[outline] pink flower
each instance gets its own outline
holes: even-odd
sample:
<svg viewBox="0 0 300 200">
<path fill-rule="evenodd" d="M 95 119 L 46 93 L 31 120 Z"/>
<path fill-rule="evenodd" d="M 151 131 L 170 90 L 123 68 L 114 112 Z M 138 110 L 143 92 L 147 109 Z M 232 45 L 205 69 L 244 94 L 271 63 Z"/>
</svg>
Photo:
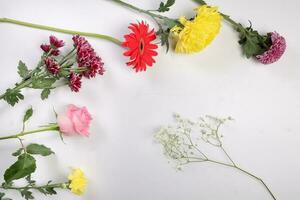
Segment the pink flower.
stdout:
<svg viewBox="0 0 300 200">
<path fill-rule="evenodd" d="M 270 64 L 275 62 L 279 60 L 284 53 L 286 49 L 286 43 L 285 38 L 281 36 L 276 32 L 273 32 L 269 34 L 271 34 L 271 38 L 272 44 L 270 48 L 262 54 L 261 55 L 257 55 L 256 57 L 258 60 L 260 62 L 264 64 Z"/>
<path fill-rule="evenodd" d="M 47 70 L 49 71 L 49 72 L 55 75 L 57 75 L 59 72 L 59 66 L 52 58 L 48 57 L 44 60 Z"/>
<path fill-rule="evenodd" d="M 73 134 L 77 134 L 83 136 L 89 136 L 89 131 L 90 125 L 92 118 L 86 107 L 84 107 L 80 108 L 72 104 L 71 103 L 68 107 L 66 112 L 62 114 L 59 114 L 57 118 L 58 125 L 62 133 L 71 135 Z"/>
<path fill-rule="evenodd" d="M 63 47 L 64 45 L 64 44 L 63 40 L 60 40 L 54 36 L 51 36 L 49 37 L 50 43 L 53 47 L 58 49 L 59 48 Z"/>
<path fill-rule="evenodd" d="M 74 74 L 76 73 L 71 72 L 69 80 L 69 86 L 71 89 L 71 91 L 78 92 L 79 92 L 79 91 L 81 87 L 81 80 L 82 76 L 78 75 Z"/>
<path fill-rule="evenodd" d="M 105 71 L 103 65 L 104 67 L 104 64 L 101 59 L 96 53 L 92 47 L 89 43 L 85 38 L 78 35 L 74 36 L 73 35 L 74 46 L 76 47 L 77 53 L 77 59 L 78 67 L 82 67 L 87 69 L 82 73 L 85 77 L 90 78 L 94 77 L 98 74 L 103 75 Z"/>
</svg>

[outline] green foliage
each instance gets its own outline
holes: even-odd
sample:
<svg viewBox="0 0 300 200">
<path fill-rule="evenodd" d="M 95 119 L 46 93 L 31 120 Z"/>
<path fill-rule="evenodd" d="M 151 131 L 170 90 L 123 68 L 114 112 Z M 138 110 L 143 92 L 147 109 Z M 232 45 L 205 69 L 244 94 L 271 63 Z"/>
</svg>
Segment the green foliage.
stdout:
<svg viewBox="0 0 300 200">
<path fill-rule="evenodd" d="M 23 119 L 23 123 L 24 123 L 29 120 L 32 116 L 33 115 L 33 111 L 32 107 L 30 108 L 26 111 L 24 116 Z"/>
<path fill-rule="evenodd" d="M 19 148 L 16 152 L 12 153 L 13 156 L 18 156 L 22 154 L 20 153 L 22 153 L 24 149 L 23 148 Z"/>
<path fill-rule="evenodd" d="M 44 156 L 48 156 L 52 154 L 54 154 L 54 152 L 49 148 L 43 145 L 37 144 L 31 144 L 26 147 L 26 152 L 29 154 L 35 155 L 33 154 Z"/>
<path fill-rule="evenodd" d="M 7 89 L 5 94 L 3 98 L 6 102 L 12 106 L 13 106 L 21 100 L 25 99 L 24 98 L 24 96 L 22 95 L 20 90 Z"/>
<path fill-rule="evenodd" d="M 5 194 L 6 193 L 1 193 L 0 191 L 0 200 L 12 200 L 12 199 L 5 197 L 4 198 Z"/>
<path fill-rule="evenodd" d="M 54 84 L 57 79 L 55 78 L 51 78 L 47 77 L 49 78 L 43 77 L 37 77 L 33 79 L 32 84 L 32 88 L 36 89 L 40 89 L 51 88 L 53 84 Z"/>
<path fill-rule="evenodd" d="M 8 183 L 12 182 L 14 180 L 20 179 L 25 177 L 29 175 L 35 171 L 36 169 L 36 162 L 35 158 L 30 155 L 26 153 L 24 153 L 19 156 L 18 155 L 18 160 L 5 171 L 4 178 L 5 182 Z"/>
<path fill-rule="evenodd" d="M 49 88 L 45 88 L 47 89 L 43 89 L 41 95 L 41 99 L 43 100 L 47 99 L 51 91 Z"/>
<path fill-rule="evenodd" d="M 248 58 L 262 54 L 267 50 L 270 48 L 271 44 L 272 44 L 270 35 L 267 35 L 263 36 L 258 33 L 258 31 L 254 30 L 253 29 L 251 25 L 245 29 L 241 24 L 237 30 L 239 32 L 240 36 L 239 44 L 242 46 L 243 51 L 247 58 Z"/>
<path fill-rule="evenodd" d="M 170 43 L 169 42 L 169 31 L 166 31 L 162 29 L 160 29 L 156 34 L 160 37 L 161 43 L 162 46 L 166 46 L 166 52 L 170 51 L 169 50 Z"/>
<path fill-rule="evenodd" d="M 29 71 L 25 63 L 21 61 L 19 61 L 18 68 L 18 73 L 20 76 L 20 77 L 24 79 L 27 78 L 30 73 L 30 69 Z"/>
<path fill-rule="evenodd" d="M 20 190 L 21 196 L 25 198 L 27 200 L 34 199 L 34 198 L 31 191 L 28 190 L 30 189 L 22 189 L 24 190 Z"/>
<path fill-rule="evenodd" d="M 170 7 L 174 5 L 175 1 L 176 0 L 167 0 L 167 2 L 165 3 L 161 2 L 158 10 L 156 11 L 161 12 L 166 12 L 170 10 Z"/>
<path fill-rule="evenodd" d="M 195 2 L 201 5 L 207 5 L 207 3 L 203 0 L 192 0 Z"/>
</svg>

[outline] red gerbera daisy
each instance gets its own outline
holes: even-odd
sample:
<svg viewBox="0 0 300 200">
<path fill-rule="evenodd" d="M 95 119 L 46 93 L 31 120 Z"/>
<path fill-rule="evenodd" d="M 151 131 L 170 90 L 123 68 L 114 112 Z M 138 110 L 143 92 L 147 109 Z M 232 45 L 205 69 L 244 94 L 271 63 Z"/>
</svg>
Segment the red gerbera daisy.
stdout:
<svg viewBox="0 0 300 200">
<path fill-rule="evenodd" d="M 156 35 L 153 28 L 150 32 L 149 27 L 150 26 L 143 21 L 142 21 L 141 23 L 135 24 L 131 24 L 128 28 L 133 32 L 129 34 L 124 36 L 125 40 L 126 41 L 121 44 L 129 50 L 124 53 L 124 56 L 126 56 L 130 57 L 130 61 L 126 63 L 128 66 L 132 66 L 136 71 L 137 72 L 142 71 L 146 71 L 146 67 L 149 66 L 151 67 L 155 61 L 152 57 L 157 56 L 157 52 L 154 50 L 158 48 L 158 45 L 151 43 L 156 39 Z"/>
</svg>

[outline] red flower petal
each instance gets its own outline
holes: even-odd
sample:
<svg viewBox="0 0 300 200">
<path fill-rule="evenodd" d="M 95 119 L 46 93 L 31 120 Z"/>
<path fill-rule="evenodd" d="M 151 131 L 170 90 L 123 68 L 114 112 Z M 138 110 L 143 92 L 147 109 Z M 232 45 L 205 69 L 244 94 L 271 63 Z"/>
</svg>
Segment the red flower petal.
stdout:
<svg viewBox="0 0 300 200">
<path fill-rule="evenodd" d="M 146 71 L 147 67 L 148 66 L 152 66 L 155 61 L 153 57 L 158 55 L 156 51 L 155 50 L 159 47 L 155 44 L 153 44 L 153 42 L 156 38 L 155 32 L 154 29 L 150 30 L 149 29 L 149 25 L 143 21 L 141 23 L 133 24 L 135 23 L 130 24 L 129 28 L 132 32 L 124 36 L 125 41 L 124 41 L 122 45 L 128 50 L 123 53 L 123 55 L 129 57 L 130 61 L 126 63 L 127 65 L 132 67 L 137 72 L 142 71 Z"/>
</svg>

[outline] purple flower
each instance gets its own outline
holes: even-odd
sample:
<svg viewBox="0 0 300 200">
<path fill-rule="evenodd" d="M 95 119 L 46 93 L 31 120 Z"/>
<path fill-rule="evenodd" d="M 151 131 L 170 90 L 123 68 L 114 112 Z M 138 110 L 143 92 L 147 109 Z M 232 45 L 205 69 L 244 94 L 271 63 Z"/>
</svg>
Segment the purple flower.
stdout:
<svg viewBox="0 0 300 200">
<path fill-rule="evenodd" d="M 48 57 L 44 60 L 47 70 L 54 75 L 57 75 L 59 72 L 59 66 L 52 58 Z"/>
<path fill-rule="evenodd" d="M 49 39 L 50 40 L 50 44 L 54 47 L 58 49 L 59 48 L 63 47 L 64 45 L 64 44 L 63 40 L 60 40 L 54 36 L 50 36 Z"/>
<path fill-rule="evenodd" d="M 284 53 L 286 49 L 286 41 L 284 37 L 279 35 L 277 32 L 273 32 L 269 34 L 271 34 L 271 38 L 272 44 L 270 48 L 262 54 L 261 55 L 257 55 L 256 57 L 258 60 L 260 62 L 264 64 L 270 64 L 275 62 L 279 60 Z"/>
<path fill-rule="evenodd" d="M 71 89 L 71 91 L 78 92 L 79 92 L 79 91 L 81 87 L 81 77 L 82 79 L 81 75 L 77 75 L 73 72 L 71 72 L 69 79 L 69 86 Z"/>
<path fill-rule="evenodd" d="M 85 67 L 86 69 L 87 70 L 82 73 L 85 77 L 89 78 L 94 77 L 98 74 L 103 75 L 105 71 L 103 65 L 104 67 L 104 64 L 101 59 L 96 53 L 92 47 L 89 43 L 85 38 L 78 35 L 75 36 L 73 36 L 74 46 L 76 47 L 77 53 L 77 59 L 78 67 Z"/>
</svg>

